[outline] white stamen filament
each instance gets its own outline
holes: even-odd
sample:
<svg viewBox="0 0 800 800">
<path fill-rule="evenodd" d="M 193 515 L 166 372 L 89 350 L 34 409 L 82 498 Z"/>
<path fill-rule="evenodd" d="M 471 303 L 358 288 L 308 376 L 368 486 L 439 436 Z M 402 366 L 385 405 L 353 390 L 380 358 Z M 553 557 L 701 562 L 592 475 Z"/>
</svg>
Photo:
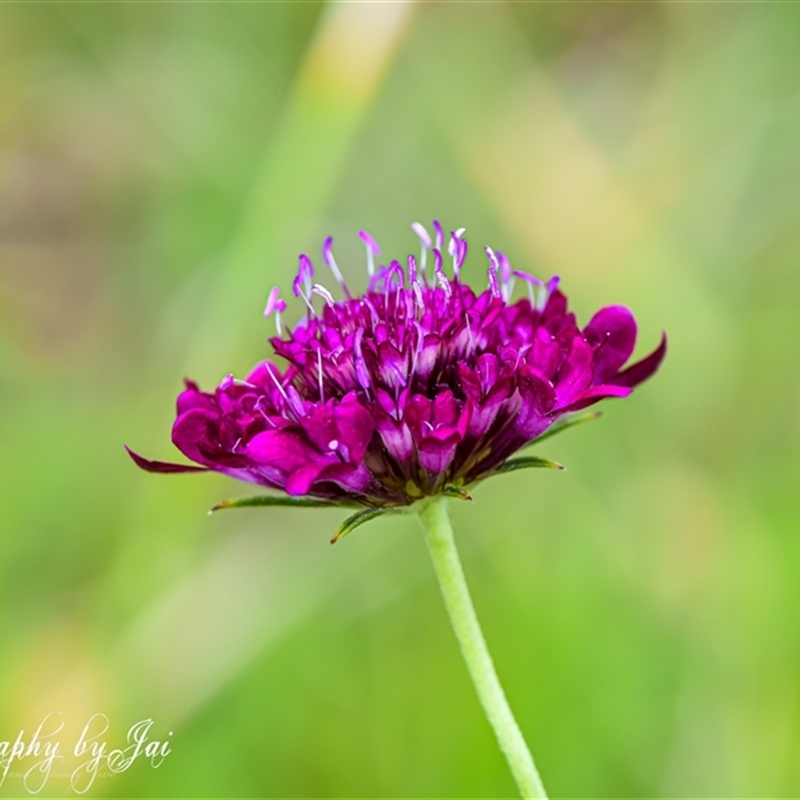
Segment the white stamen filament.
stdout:
<svg viewBox="0 0 800 800">
<path fill-rule="evenodd" d="M 309 291 L 307 295 L 302 289 L 298 289 L 300 295 L 304 301 L 308 309 L 311 316 L 316 317 L 317 315 L 315 310 L 311 301 L 311 292 Z"/>
<path fill-rule="evenodd" d="M 331 293 L 323 286 L 319 284 L 314 284 L 311 291 L 316 294 L 323 298 L 329 305 L 334 305 L 335 303 L 334 299 Z"/>
<path fill-rule="evenodd" d="M 446 297 L 449 299 L 452 295 L 452 290 L 449 281 L 446 276 L 442 270 L 437 271 L 435 276 L 440 285 L 445 293 Z"/>
<path fill-rule="evenodd" d="M 255 405 L 255 409 L 261 414 L 264 419 L 271 427 L 275 428 L 276 426 L 274 422 L 270 418 L 264 410 L 262 406 L 263 397 L 259 397 Z"/>
<path fill-rule="evenodd" d="M 330 252 L 329 255 L 328 265 L 332 272 L 336 281 L 342 286 L 344 286 L 344 281 L 343 276 L 336 262 L 332 252 Z"/>
<path fill-rule="evenodd" d="M 458 264 L 459 240 L 456 232 L 451 232 L 451 237 L 448 246 L 448 253 L 452 259 L 454 277 L 458 278 Z"/>
<path fill-rule="evenodd" d="M 469 340 L 471 349 L 474 350 L 475 348 L 475 342 L 472 333 L 468 314 L 465 311 L 465 316 L 466 328 L 468 335 Z"/>
<path fill-rule="evenodd" d="M 318 371 L 318 375 L 320 398 L 320 402 L 324 404 L 324 390 L 322 360 L 321 349 L 318 349 L 317 352 Z"/>
<path fill-rule="evenodd" d="M 265 368 L 281 394 L 286 401 L 289 402 L 289 399 L 283 386 L 279 381 L 277 377 L 273 372 L 270 364 L 265 362 Z"/>
<path fill-rule="evenodd" d="M 362 302 L 369 310 L 373 327 L 377 327 L 380 323 L 381 320 L 374 306 L 368 297 L 364 296 L 362 299 Z"/>
<path fill-rule="evenodd" d="M 425 306 L 423 292 L 420 284 L 418 281 L 414 281 L 413 285 L 413 289 L 416 303 L 420 311 L 424 311 Z"/>
</svg>

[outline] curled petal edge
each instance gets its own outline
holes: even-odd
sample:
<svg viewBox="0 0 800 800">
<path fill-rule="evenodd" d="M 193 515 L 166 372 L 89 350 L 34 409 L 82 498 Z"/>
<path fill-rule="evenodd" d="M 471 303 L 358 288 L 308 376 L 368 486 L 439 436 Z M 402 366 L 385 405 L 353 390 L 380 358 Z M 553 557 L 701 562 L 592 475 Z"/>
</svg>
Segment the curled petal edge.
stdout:
<svg viewBox="0 0 800 800">
<path fill-rule="evenodd" d="M 137 466 L 146 471 L 156 473 L 180 473 L 203 472 L 211 471 L 208 468 L 147 459 L 137 453 L 126 445 L 124 445 L 126 451 Z"/>
<path fill-rule="evenodd" d="M 569 413 L 579 411 L 591 405 L 604 399 L 613 398 L 624 398 L 630 395 L 633 390 L 631 387 L 613 384 L 605 384 L 589 388 L 568 405 L 558 408 L 554 413 Z"/>
<path fill-rule="evenodd" d="M 660 344 L 654 351 L 644 358 L 620 372 L 615 376 L 607 381 L 608 384 L 633 388 L 646 380 L 654 374 L 665 357 L 667 350 L 667 337 L 666 332 L 662 332 L 662 336 Z"/>
</svg>

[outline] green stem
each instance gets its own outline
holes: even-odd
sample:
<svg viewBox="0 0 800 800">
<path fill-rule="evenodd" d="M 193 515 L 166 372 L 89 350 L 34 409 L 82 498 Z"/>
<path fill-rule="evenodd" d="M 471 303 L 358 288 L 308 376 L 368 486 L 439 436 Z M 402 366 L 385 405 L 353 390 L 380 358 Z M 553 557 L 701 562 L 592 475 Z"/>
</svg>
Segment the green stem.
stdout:
<svg viewBox="0 0 800 800">
<path fill-rule="evenodd" d="M 444 496 L 423 501 L 418 511 L 420 521 L 426 533 L 426 539 L 451 621 L 479 698 L 523 797 L 547 800 L 547 796 L 532 757 L 506 698 L 498 678 L 475 612 L 455 543 Z"/>
</svg>

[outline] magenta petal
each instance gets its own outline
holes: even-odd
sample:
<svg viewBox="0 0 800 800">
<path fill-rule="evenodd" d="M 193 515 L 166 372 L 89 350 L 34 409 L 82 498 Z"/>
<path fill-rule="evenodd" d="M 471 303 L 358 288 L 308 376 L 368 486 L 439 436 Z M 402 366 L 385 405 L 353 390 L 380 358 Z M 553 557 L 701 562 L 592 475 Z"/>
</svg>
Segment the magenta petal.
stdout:
<svg viewBox="0 0 800 800">
<path fill-rule="evenodd" d="M 216 411 L 216 406 L 214 396 L 210 394 L 200 391 L 196 384 L 190 381 L 186 381 L 186 388 L 178 397 L 176 402 L 177 414 L 180 415 L 194 408 L 201 408 L 210 411 Z"/>
<path fill-rule="evenodd" d="M 209 471 L 208 468 L 146 459 L 134 451 L 126 445 L 123 446 L 137 466 L 146 471 L 157 473 L 184 473 Z"/>
<path fill-rule="evenodd" d="M 614 376 L 626 362 L 632 353 L 636 342 L 637 328 L 635 317 L 629 308 L 619 305 L 612 305 L 599 310 L 584 329 L 583 333 L 589 343 L 596 347 L 594 355 L 594 379 L 597 384 L 603 383 Z"/>
<path fill-rule="evenodd" d="M 474 403 L 467 401 L 462 407 L 457 418 L 455 428 L 458 434 L 460 440 L 465 437 L 470 426 L 472 416 L 474 412 Z"/>
<path fill-rule="evenodd" d="M 407 424 L 395 422 L 390 417 L 379 422 L 378 431 L 382 442 L 391 456 L 404 468 L 408 468 L 414 453 L 414 440 Z"/>
<path fill-rule="evenodd" d="M 666 355 L 667 347 L 667 337 L 664 331 L 659 345 L 652 353 L 611 378 L 609 382 L 619 386 L 634 387 L 641 383 L 653 375 L 660 365 Z"/>
<path fill-rule="evenodd" d="M 317 463 L 307 465 L 294 471 L 288 478 L 285 485 L 286 492 L 290 495 L 303 495 L 307 494 L 311 486 L 324 468 L 325 463 Z"/>
<path fill-rule="evenodd" d="M 310 442 L 321 452 L 327 452 L 337 446 L 339 436 L 333 409 L 328 405 L 318 405 L 309 409 L 307 414 L 300 419 L 300 423 Z"/>
<path fill-rule="evenodd" d="M 499 366 L 499 360 L 496 355 L 489 353 L 485 353 L 478 357 L 476 364 L 476 368 L 480 381 L 482 391 L 484 395 L 488 394 L 491 389 L 495 384 L 498 378 Z"/>
<path fill-rule="evenodd" d="M 567 315 L 567 297 L 559 290 L 557 289 L 549 296 L 543 311 L 543 320 L 547 327 L 552 329 Z"/>
<path fill-rule="evenodd" d="M 485 435 L 496 418 L 499 410 L 505 398 L 495 397 L 481 403 L 473 403 L 471 407 L 471 412 L 468 417 L 468 424 L 465 432 L 471 436 L 477 438 Z"/>
<path fill-rule="evenodd" d="M 610 398 L 624 398 L 631 394 L 632 390 L 631 388 L 616 385 L 604 384 L 605 385 L 594 386 L 582 393 L 578 398 L 568 405 L 559 407 L 554 413 L 561 414 L 577 411 L 587 407 L 603 399 Z"/>
<path fill-rule="evenodd" d="M 378 356 L 380 364 L 381 375 L 389 389 L 397 390 L 405 386 L 407 382 L 409 365 L 407 356 L 399 352 L 389 341 L 380 344 L 378 350 Z"/>
<path fill-rule="evenodd" d="M 371 472 L 362 464 L 357 466 L 352 464 L 334 463 L 324 467 L 311 486 L 316 486 L 322 482 L 334 483 L 346 492 L 361 494 L 367 492 L 372 481 Z"/>
<path fill-rule="evenodd" d="M 549 379 L 553 378 L 557 371 L 563 356 L 559 342 L 544 326 L 535 330 L 533 344 L 526 359 L 528 364 L 536 368 Z"/>
<path fill-rule="evenodd" d="M 511 440 L 520 442 L 514 449 L 536 437 L 551 424 L 551 419 L 548 414 L 555 404 L 556 398 L 555 391 L 552 385 L 543 375 L 528 365 L 521 367 L 518 381 L 519 391 L 522 401 L 510 432 Z M 505 441 L 500 449 L 509 442 Z"/>
<path fill-rule="evenodd" d="M 202 408 L 192 408 L 179 416 L 173 425 L 172 434 L 172 441 L 179 450 L 190 459 L 206 466 L 213 466 L 207 454 L 220 449 L 219 442 L 220 418 L 219 413 Z"/>
<path fill-rule="evenodd" d="M 415 439 L 420 442 L 423 437 L 423 426 L 426 422 L 430 427 L 430 422 L 432 401 L 424 395 L 415 394 L 407 402 L 403 412 L 403 418 L 412 432 Z"/>
<path fill-rule="evenodd" d="M 435 437 L 427 438 L 419 448 L 419 457 L 421 466 L 431 475 L 439 475 L 447 469 L 454 458 L 458 437 L 452 435 L 442 439 Z"/>
<path fill-rule="evenodd" d="M 459 417 L 459 409 L 455 399 L 451 390 L 447 389 L 439 393 L 434 400 L 432 410 L 432 422 L 434 426 L 445 425 L 453 425 Z"/>
<path fill-rule="evenodd" d="M 271 391 L 276 390 L 276 382 L 281 380 L 281 373 L 277 366 L 270 361 L 262 361 L 257 364 L 247 375 L 245 379 L 247 383 Z"/>
<path fill-rule="evenodd" d="M 343 398 L 334 410 L 335 419 L 340 443 L 347 447 L 347 456 L 349 461 L 355 463 L 361 462 L 364 457 L 375 427 L 372 415 L 362 406 L 355 393 L 351 392 Z"/>
<path fill-rule="evenodd" d="M 482 397 L 482 387 L 478 375 L 466 363 L 460 362 L 457 365 L 461 387 L 465 395 L 476 402 L 480 401 Z"/>
<path fill-rule="evenodd" d="M 304 439 L 300 434 L 289 431 L 268 430 L 258 434 L 249 442 L 246 448 L 247 457 L 259 464 L 277 467 L 288 473 L 291 473 L 306 466 L 322 457 Z"/>
<path fill-rule="evenodd" d="M 523 400 L 523 409 L 527 410 L 529 408 L 540 414 L 547 414 L 555 404 L 556 396 L 553 386 L 542 373 L 532 367 L 525 365 L 520 370 L 518 382 L 519 390 Z"/>
<path fill-rule="evenodd" d="M 559 370 L 555 382 L 555 387 L 559 406 L 571 403 L 593 383 L 593 360 L 594 354 L 590 345 L 581 336 L 575 336 L 572 341 L 572 347 L 569 355 Z"/>
</svg>

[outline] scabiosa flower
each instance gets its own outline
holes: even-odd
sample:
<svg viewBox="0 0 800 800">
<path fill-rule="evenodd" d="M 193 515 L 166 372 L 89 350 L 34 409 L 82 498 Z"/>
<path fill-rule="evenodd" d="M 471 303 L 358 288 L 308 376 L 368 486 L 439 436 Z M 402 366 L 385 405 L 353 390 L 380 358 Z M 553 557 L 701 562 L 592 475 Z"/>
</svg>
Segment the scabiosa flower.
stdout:
<svg viewBox="0 0 800 800">
<path fill-rule="evenodd" d="M 270 340 L 276 354 L 288 364 L 284 369 L 267 359 L 240 380 L 228 375 L 213 392 L 204 392 L 190 380 L 178 400 L 172 440 L 183 454 L 204 468 L 295 496 L 382 509 L 407 506 L 429 495 L 463 493 L 468 486 L 510 466 L 509 457 L 579 411 L 608 397 L 624 397 L 657 369 L 666 352 L 666 338 L 644 359 L 624 369 L 636 342 L 637 326 L 632 312 L 622 305 L 600 309 L 583 329 L 579 328 L 555 277 L 546 282 L 512 267 L 504 254 L 487 247 L 488 287 L 478 293 L 460 279 L 468 248 L 463 228 L 450 233 L 445 252 L 443 229 L 435 220 L 433 237 L 419 222 L 411 226 L 421 242 L 420 257 L 378 265 L 381 249 L 368 231 L 358 233 L 366 248 L 369 283 L 364 295 L 352 294 L 335 260 L 330 236 L 323 245 L 323 260 L 342 292 L 339 300 L 316 279 L 311 259 L 303 253 L 291 289 L 304 307 L 304 316 L 292 330 L 281 321 L 287 304 L 273 287 L 264 314 L 276 318 L 278 336 Z M 139 466 L 152 471 L 177 472 L 196 468 L 147 460 L 132 453 Z M 511 299 L 516 278 L 528 289 L 520 300 Z"/>
<path fill-rule="evenodd" d="M 546 282 L 512 267 L 504 253 L 487 248 L 488 288 L 477 293 L 459 278 L 469 249 L 463 228 L 451 232 L 445 246 L 443 227 L 434 220 L 432 236 L 419 222 L 411 225 L 421 244 L 420 257 L 380 264 L 381 249 L 372 234 L 360 231 L 367 255 L 368 287 L 362 296 L 351 293 L 334 258 L 330 236 L 323 244 L 322 258 L 342 292 L 339 300 L 316 279 L 311 258 L 301 254 L 292 292 L 303 303 L 304 316 L 292 330 L 281 321 L 287 306 L 276 286 L 268 295 L 264 316 L 276 318 L 277 336 L 270 342 L 287 367 L 263 360 L 243 380 L 227 375 L 214 392 L 203 392 L 191 380 L 178 398 L 172 441 L 196 466 L 150 461 L 129 450 L 137 465 L 152 472 L 216 471 L 284 493 L 223 502 L 214 508 L 249 505 L 360 506 L 339 528 L 333 541 L 378 515 L 413 509 L 422 524 L 449 615 L 479 697 L 523 797 L 547 798 L 537 769 L 505 697 L 474 612 L 446 510 L 446 497 L 467 497 L 466 488 L 490 475 L 524 467 L 559 467 L 539 457 L 513 457 L 522 447 L 586 418 L 585 409 L 606 398 L 624 397 L 656 371 L 666 353 L 666 336 L 650 355 L 626 368 L 638 331 L 632 311 L 623 306 L 607 306 L 580 329 L 555 276 Z M 525 283 L 524 297 L 513 301 L 515 279 Z"/>
</svg>

